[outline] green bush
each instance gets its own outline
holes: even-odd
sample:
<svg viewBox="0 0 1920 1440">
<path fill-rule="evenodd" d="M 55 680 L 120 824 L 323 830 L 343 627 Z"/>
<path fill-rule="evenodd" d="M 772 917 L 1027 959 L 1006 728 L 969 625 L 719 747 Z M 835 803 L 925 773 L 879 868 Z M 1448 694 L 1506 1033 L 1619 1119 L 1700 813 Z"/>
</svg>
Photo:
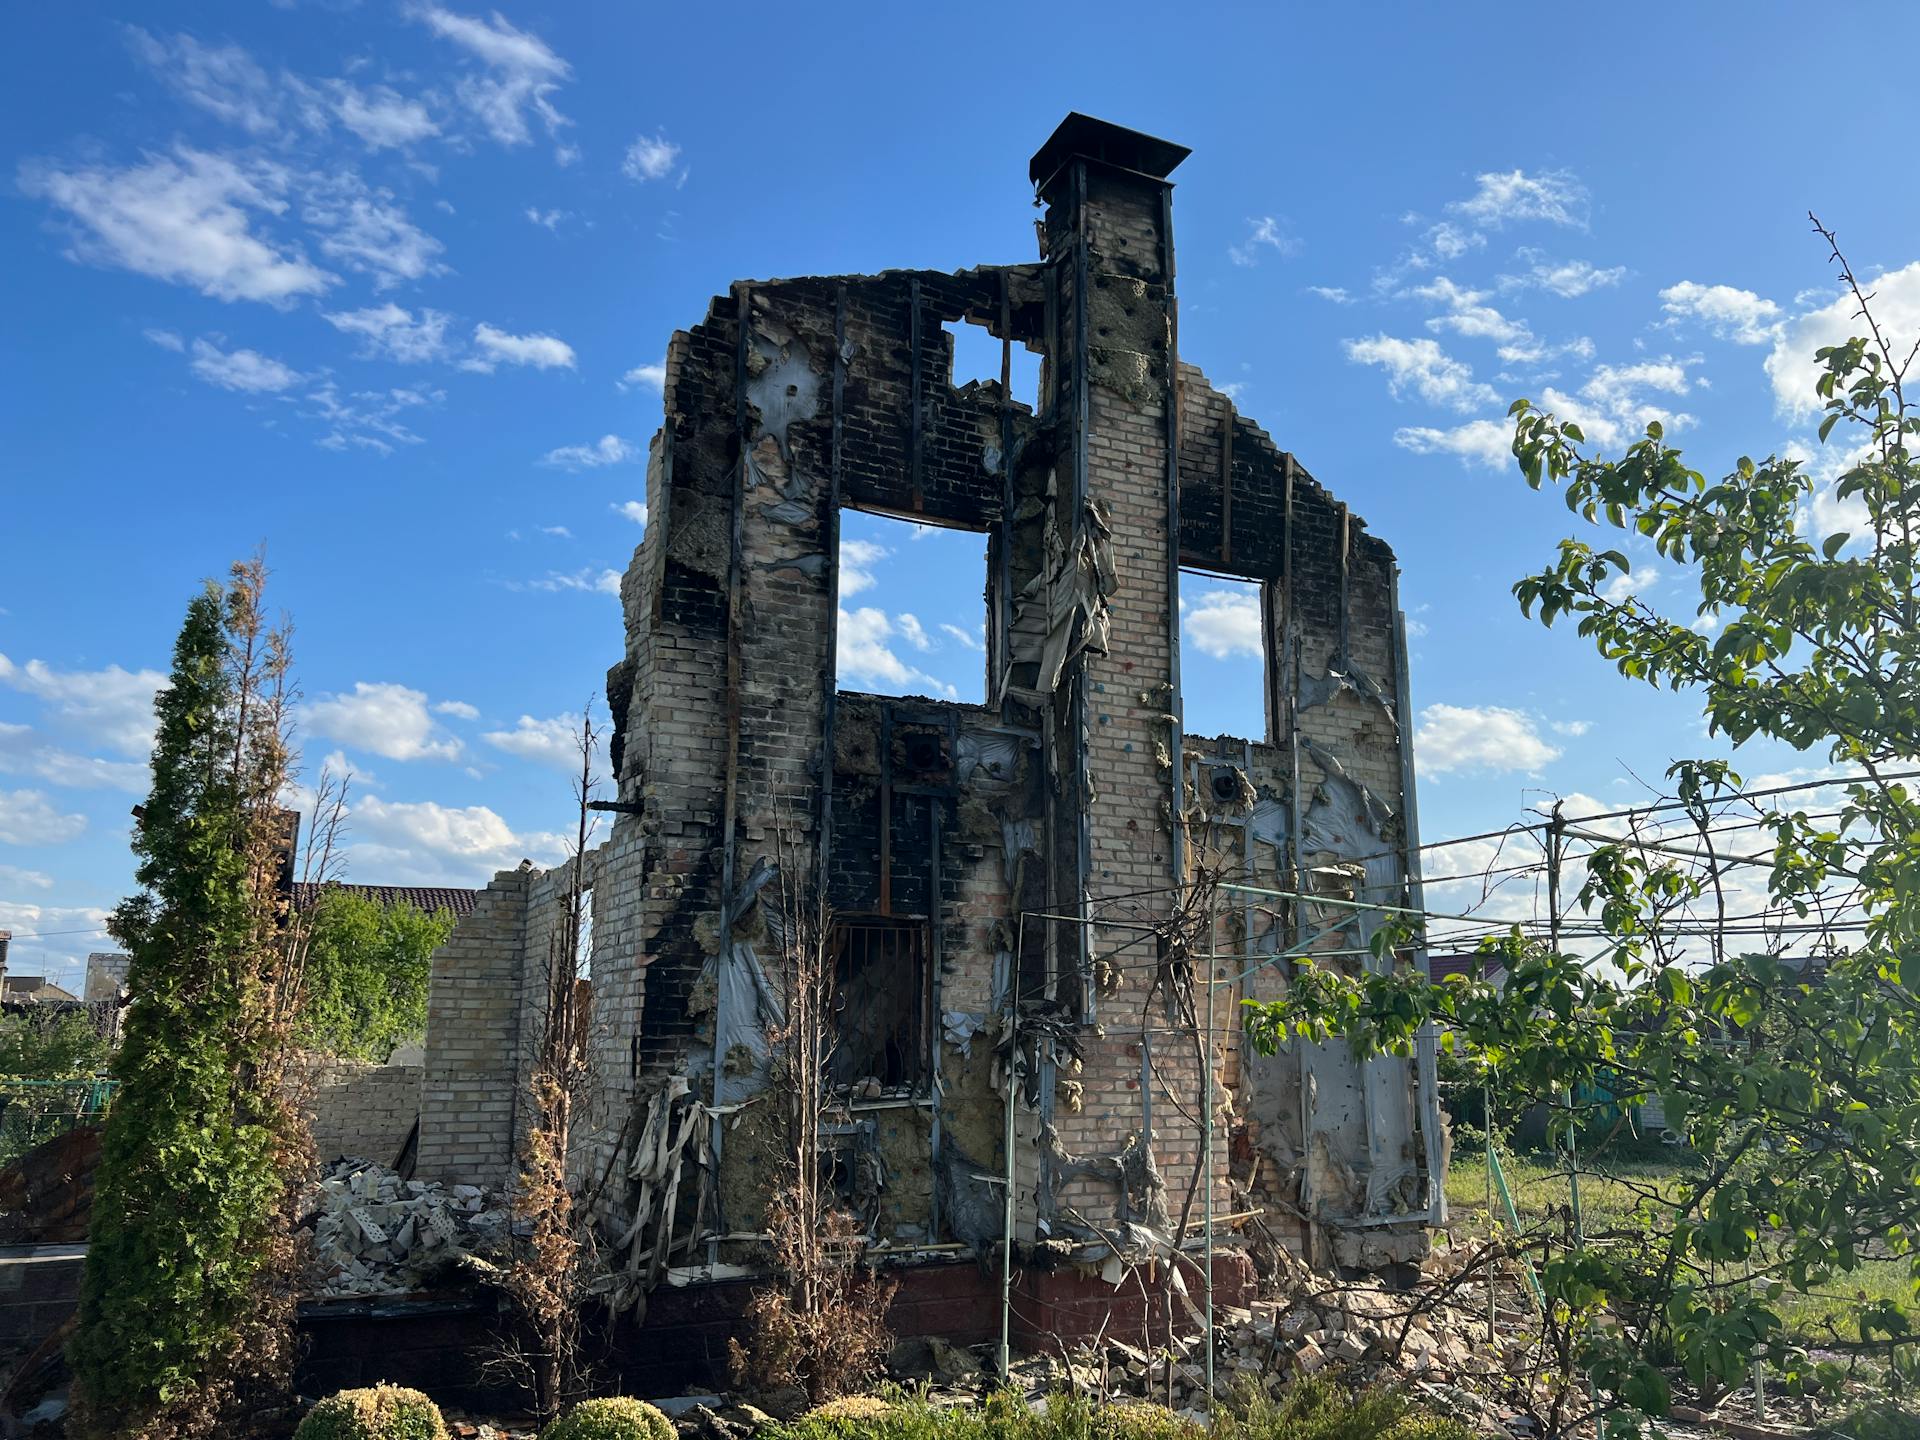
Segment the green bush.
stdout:
<svg viewBox="0 0 1920 1440">
<path fill-rule="evenodd" d="M 294 1440 L 448 1440 L 448 1430 L 435 1403 L 419 1391 L 383 1384 L 374 1387 L 341 1391 L 317 1403 L 299 1425 Z"/>
<path fill-rule="evenodd" d="M 1215 1440 L 1472 1440 L 1473 1432 L 1459 1422 L 1414 1408 L 1401 1393 L 1380 1387 L 1353 1392 L 1333 1379 L 1312 1376 L 1287 1388 L 1277 1400 L 1256 1389 L 1221 1410 L 1214 1427 Z"/>
<path fill-rule="evenodd" d="M 675 1427 L 665 1414 L 655 1407 L 637 1399 L 619 1397 L 586 1400 L 542 1430 L 541 1440 L 678 1440 Z"/>
<path fill-rule="evenodd" d="M 1164 1406 L 1150 1402 L 1123 1400 L 1094 1409 L 1091 1419 L 1093 1440 L 1197 1440 L 1201 1428 Z"/>
</svg>

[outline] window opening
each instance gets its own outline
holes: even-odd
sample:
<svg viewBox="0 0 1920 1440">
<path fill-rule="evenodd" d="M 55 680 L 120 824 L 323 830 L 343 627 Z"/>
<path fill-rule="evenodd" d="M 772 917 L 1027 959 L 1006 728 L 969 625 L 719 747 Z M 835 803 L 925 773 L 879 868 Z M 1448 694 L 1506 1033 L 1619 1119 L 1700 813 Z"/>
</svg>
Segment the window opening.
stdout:
<svg viewBox="0 0 1920 1440">
<path fill-rule="evenodd" d="M 835 918 L 830 935 L 830 956 L 834 967 L 833 1044 L 828 1063 L 829 1080 L 837 1089 L 858 1090 L 876 1083 L 884 1090 L 924 1090 L 930 1070 L 931 973 L 926 922 L 883 919 Z"/>
<path fill-rule="evenodd" d="M 943 327 L 952 339 L 952 384 L 957 390 L 974 381 L 999 383 L 1002 371 L 1002 341 L 984 326 L 966 321 L 948 321 Z M 1018 341 L 1011 346 L 1010 387 L 1013 399 L 1037 411 L 1042 357 Z"/>
<path fill-rule="evenodd" d="M 838 574 L 837 680 L 842 688 L 892 696 L 924 697 L 975 704 L 985 703 L 987 680 L 986 640 L 988 545 L 987 535 L 849 509 L 842 510 Z"/>
<path fill-rule="evenodd" d="M 1180 652 L 1184 726 L 1187 733 L 1202 736 L 1229 735 L 1264 743 L 1269 734 L 1266 699 L 1272 645 L 1263 620 L 1262 582 L 1182 568 L 1180 596 Z"/>
</svg>

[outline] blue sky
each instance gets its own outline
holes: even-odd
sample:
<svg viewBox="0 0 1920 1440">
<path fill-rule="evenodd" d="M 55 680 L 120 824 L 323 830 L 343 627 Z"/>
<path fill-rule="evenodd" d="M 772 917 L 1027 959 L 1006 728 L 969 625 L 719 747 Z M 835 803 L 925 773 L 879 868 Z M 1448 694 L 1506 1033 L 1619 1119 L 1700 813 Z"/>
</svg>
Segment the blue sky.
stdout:
<svg viewBox="0 0 1920 1440">
<path fill-rule="evenodd" d="M 15 968 L 71 974 L 130 880 L 126 813 L 140 793 L 150 694 L 193 586 L 263 541 L 296 633 L 310 768 L 334 753 L 356 770 L 354 877 L 479 884 L 494 867 L 554 857 L 569 809 L 559 733 L 621 651 L 612 582 L 636 543 L 665 342 L 735 278 L 1031 259 L 1026 159 L 1071 107 L 1192 145 L 1176 194 L 1182 350 L 1397 549 L 1413 639 L 1424 823 L 1429 839 L 1491 828 L 1550 792 L 1610 806 L 1641 798 L 1672 755 L 1705 751 L 1694 704 L 1630 688 L 1579 643 L 1520 620 L 1507 589 L 1566 529 L 1563 507 L 1527 491 L 1504 456 L 1503 412 L 1515 394 L 1546 400 L 1613 445 L 1658 415 L 1703 469 L 1798 444 L 1830 475 L 1802 404 L 1811 348 L 1849 333 L 1808 209 L 1835 226 L 1898 329 L 1920 319 L 1920 196 L 1870 157 L 1911 125 L 1897 85 L 1864 72 L 1859 38 L 1792 6 L 1700 7 L 1377 6 L 1362 29 L 1339 7 L 1087 7 L 1036 32 L 1030 7 L 771 8 L 280 1 L 268 4 L 58 4 L 16 12 L 0 70 L 0 257 L 10 281 L 0 343 L 0 924 L 17 932 Z M 977 540 L 849 517 L 849 683 L 979 693 Z M 1231 721 L 1250 684 L 1245 603 L 1197 584 L 1187 596 L 1189 712 L 1199 729 Z M 1875 14 L 1870 54 L 1904 54 L 1920 24 L 1902 9 Z M 1638 554 L 1641 593 L 1691 616 L 1675 578 Z M 1822 759 L 1766 752 L 1745 768 L 1784 775 Z M 1829 497 L 1808 524 L 1846 528 Z"/>
</svg>

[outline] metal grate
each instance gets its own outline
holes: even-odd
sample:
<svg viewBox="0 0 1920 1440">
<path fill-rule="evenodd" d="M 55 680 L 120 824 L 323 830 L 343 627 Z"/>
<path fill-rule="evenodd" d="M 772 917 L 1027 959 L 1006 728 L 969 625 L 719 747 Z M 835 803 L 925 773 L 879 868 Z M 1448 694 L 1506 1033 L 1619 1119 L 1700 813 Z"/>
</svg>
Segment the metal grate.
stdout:
<svg viewBox="0 0 1920 1440">
<path fill-rule="evenodd" d="M 930 1072 L 932 986 L 927 922 L 872 918 L 839 918 L 834 921 L 831 942 L 835 981 L 834 1008 L 834 1045 L 828 1066 L 834 1085 L 850 1089 L 875 1079 L 885 1090 L 925 1089 Z"/>
</svg>

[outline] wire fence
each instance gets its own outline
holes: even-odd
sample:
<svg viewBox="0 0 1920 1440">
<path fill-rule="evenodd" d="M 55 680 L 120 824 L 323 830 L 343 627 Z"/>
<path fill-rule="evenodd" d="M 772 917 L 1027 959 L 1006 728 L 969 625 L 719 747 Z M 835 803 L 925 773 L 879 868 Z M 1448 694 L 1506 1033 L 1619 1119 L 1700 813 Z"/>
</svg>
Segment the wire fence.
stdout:
<svg viewBox="0 0 1920 1440">
<path fill-rule="evenodd" d="M 116 1086 L 114 1081 L 96 1078 L 49 1080 L 0 1077 L 0 1165 L 7 1165 L 47 1141 L 75 1129 L 101 1121 L 107 1112 Z"/>
</svg>

